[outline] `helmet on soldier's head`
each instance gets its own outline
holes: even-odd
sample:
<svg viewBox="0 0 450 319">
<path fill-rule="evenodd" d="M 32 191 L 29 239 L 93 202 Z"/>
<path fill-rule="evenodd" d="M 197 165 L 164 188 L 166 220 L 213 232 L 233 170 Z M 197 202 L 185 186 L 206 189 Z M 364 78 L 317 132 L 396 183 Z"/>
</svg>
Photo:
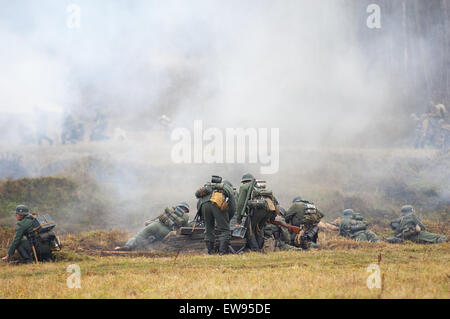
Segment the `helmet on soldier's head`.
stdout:
<svg viewBox="0 0 450 319">
<path fill-rule="evenodd" d="M 252 174 L 248 173 L 247 173 L 243 175 L 241 181 L 241 183 L 245 182 L 249 182 L 253 180 L 254 180 L 254 176 Z"/>
<path fill-rule="evenodd" d="M 280 215 L 284 217 L 286 214 L 286 210 L 282 207 L 280 207 Z"/>
<path fill-rule="evenodd" d="M 353 217 L 354 213 L 354 210 L 352 209 L 345 209 L 343 212 L 343 216 L 348 216 Z"/>
<path fill-rule="evenodd" d="M 409 205 L 405 205 L 403 206 L 402 206 L 401 210 L 401 214 L 405 214 L 414 212 L 414 210 L 413 206 Z"/>
<path fill-rule="evenodd" d="M 181 202 L 176 206 L 178 207 L 187 209 L 187 212 L 189 212 L 189 205 L 185 202 Z"/>
<path fill-rule="evenodd" d="M 29 213 L 29 208 L 27 206 L 23 205 L 18 205 L 15 210 L 15 214 L 21 215 L 25 216 L 23 215 L 28 215 Z"/>
<path fill-rule="evenodd" d="M 294 199 L 292 201 L 292 203 L 298 202 L 302 201 L 302 198 L 299 196 L 298 196 L 294 197 Z"/>
</svg>

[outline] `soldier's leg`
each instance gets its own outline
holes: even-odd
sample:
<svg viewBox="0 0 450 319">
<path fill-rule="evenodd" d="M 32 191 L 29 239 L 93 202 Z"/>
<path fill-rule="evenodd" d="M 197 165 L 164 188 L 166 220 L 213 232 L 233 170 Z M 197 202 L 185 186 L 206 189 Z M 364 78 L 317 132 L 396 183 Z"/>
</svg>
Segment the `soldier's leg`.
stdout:
<svg viewBox="0 0 450 319">
<path fill-rule="evenodd" d="M 445 236 L 425 231 L 421 231 L 417 236 L 416 241 L 419 243 L 431 243 L 429 244 L 445 242 L 446 240 Z"/>
<path fill-rule="evenodd" d="M 17 248 L 17 250 L 19 253 L 19 254 L 23 260 L 24 263 L 28 264 L 33 263 L 35 259 L 33 253 L 31 246 L 28 240 L 26 239 L 22 239 L 19 244 Z"/>
<path fill-rule="evenodd" d="M 369 242 L 378 242 L 380 241 L 376 234 L 373 232 L 369 230 L 366 230 L 366 235 Z"/>
<path fill-rule="evenodd" d="M 249 227 L 251 231 L 249 232 L 248 243 L 249 248 L 253 251 L 257 251 L 261 249 L 262 248 L 261 241 L 261 236 L 262 238 L 262 245 L 263 243 L 263 239 L 264 233 L 263 235 L 264 228 L 261 229 L 261 224 L 266 214 L 266 210 L 262 209 L 254 209 L 253 211 L 253 215 L 250 220 L 251 222 L 251 227 Z"/>
<path fill-rule="evenodd" d="M 215 220 L 214 215 L 212 210 L 214 205 L 210 202 L 205 202 L 207 203 L 202 204 L 201 210 L 205 225 L 205 239 L 206 247 L 208 251 L 208 254 L 213 254 L 214 252 L 215 238 L 214 234 L 215 226 Z"/>
<path fill-rule="evenodd" d="M 258 219 L 256 211 L 254 211 L 253 214 L 254 215 L 250 217 L 248 224 L 248 229 L 246 233 L 247 241 L 247 246 L 253 251 L 258 251 L 258 244 L 256 240 L 256 236 L 255 234 L 257 230 L 256 226 L 257 224 L 256 220 L 257 221 Z"/>
<path fill-rule="evenodd" d="M 122 247 L 117 247 L 116 250 L 130 251 L 131 250 L 138 250 L 145 249 L 145 248 L 151 240 L 152 236 L 156 241 L 156 237 L 154 236 L 156 223 L 151 223 L 145 227 L 134 236 L 128 240 L 124 246 Z"/>
<path fill-rule="evenodd" d="M 368 240 L 368 239 L 364 231 L 360 231 L 356 233 L 351 235 L 351 239 L 352 239 L 356 241 L 367 242 Z"/>
<path fill-rule="evenodd" d="M 230 227 L 229 214 L 220 210 L 216 205 L 212 205 L 212 210 L 215 220 L 216 226 L 217 238 L 219 241 L 219 254 L 222 255 L 228 253 L 228 249 L 229 241 L 231 236 Z"/>
<path fill-rule="evenodd" d="M 258 223 L 257 225 L 256 234 L 256 240 L 258 244 L 259 249 L 262 249 L 264 245 L 264 231 L 266 224 L 270 217 L 272 217 L 273 213 L 267 210 L 265 210 L 261 212 L 261 218 Z"/>
</svg>

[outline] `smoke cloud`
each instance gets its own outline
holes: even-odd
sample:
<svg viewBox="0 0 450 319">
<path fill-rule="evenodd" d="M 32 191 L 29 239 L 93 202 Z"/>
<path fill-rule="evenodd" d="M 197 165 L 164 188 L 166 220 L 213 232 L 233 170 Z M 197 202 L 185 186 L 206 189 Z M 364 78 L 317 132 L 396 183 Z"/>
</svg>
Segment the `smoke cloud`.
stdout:
<svg viewBox="0 0 450 319">
<path fill-rule="evenodd" d="M 422 47 L 420 58 L 411 52 L 411 46 L 403 46 L 402 10 L 381 0 L 381 29 L 369 29 L 366 24 L 369 2 L 335 1 L 234 1 L 84 1 L 74 1 L 2 1 L 0 16 L 0 125 L 5 137 L 0 143 L 2 152 L 20 152 L 20 146 L 36 144 L 32 137 L 42 124 L 43 113 L 47 132 L 61 149 L 39 148 L 32 146 L 25 161 L 31 176 L 60 172 L 70 164 L 59 165 L 57 170 L 41 169 L 49 162 L 67 163 L 86 156 L 95 156 L 113 167 L 94 169 L 94 177 L 118 202 L 122 218 L 129 216 L 123 211 L 145 214 L 152 208 L 188 198 L 195 205 L 192 194 L 210 175 L 218 172 L 236 183 L 246 170 L 255 171 L 258 166 L 247 164 L 207 164 L 176 165 L 170 158 L 172 144 L 169 132 L 158 130 L 158 117 L 164 114 L 170 117 L 172 128 L 184 127 L 192 131 L 194 120 L 202 120 L 205 126 L 217 128 L 280 128 L 280 176 L 267 176 L 284 199 L 308 189 L 308 184 L 320 182 L 306 172 L 326 172 L 330 164 L 321 152 L 326 149 L 357 148 L 388 148 L 402 146 L 409 133 L 405 120 L 432 97 L 428 92 L 406 88 L 405 80 L 410 74 L 423 72 L 423 61 L 427 61 L 429 72 L 442 68 L 443 60 L 429 58 L 433 52 L 433 37 L 411 35 L 409 40 Z M 64 117 L 69 114 L 90 129 L 98 112 L 106 114 L 110 137 L 118 127 L 126 133 L 125 141 L 112 140 L 90 144 L 86 141 L 74 146 L 60 146 L 60 134 Z M 294 190 L 283 187 L 283 179 L 300 167 L 299 180 L 291 180 L 289 185 L 298 185 Z M 439 33 L 438 24 L 431 24 L 428 35 Z M 361 168 L 354 178 L 362 177 L 367 168 Z M 403 52 L 409 48 L 409 59 Z"/>
</svg>

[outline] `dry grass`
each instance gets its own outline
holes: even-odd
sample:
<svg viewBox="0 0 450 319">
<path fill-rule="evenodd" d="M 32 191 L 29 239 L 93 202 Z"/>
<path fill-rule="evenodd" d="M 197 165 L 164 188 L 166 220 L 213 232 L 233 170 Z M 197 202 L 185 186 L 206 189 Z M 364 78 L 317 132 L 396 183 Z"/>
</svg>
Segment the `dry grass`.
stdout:
<svg viewBox="0 0 450 319">
<path fill-rule="evenodd" d="M 266 254 L 251 253 L 243 255 L 229 255 L 224 257 L 201 255 L 180 255 L 176 261 L 172 258 L 121 258 L 107 257 L 78 262 L 82 272 L 81 281 L 82 289 L 70 289 L 65 285 L 69 274 L 65 270 L 70 263 L 52 263 L 40 265 L 0 266 L 1 289 L 0 298 L 450 298 L 449 287 L 449 272 L 450 244 L 431 246 L 408 244 L 399 246 L 378 245 L 374 247 L 362 247 L 350 250 L 319 250 L 304 252 L 278 252 Z M 380 252 L 382 256 L 380 267 L 385 279 L 383 289 L 367 289 L 366 282 L 368 275 L 366 269 L 369 264 L 377 262 Z"/>
<path fill-rule="evenodd" d="M 212 256 L 197 254 L 180 254 L 179 258 L 171 257 L 148 258 L 159 254 L 152 254 L 145 257 L 109 257 L 87 256 L 88 250 L 108 248 L 125 237 L 126 233 L 117 230 L 110 232 L 91 232 L 66 238 L 66 249 L 59 254 L 59 262 L 36 265 L 10 265 L 0 263 L 0 298 L 450 298 L 450 243 L 435 245 L 419 245 L 410 243 L 399 245 L 361 243 L 337 237 L 333 234 L 321 234 L 320 239 L 322 249 L 299 252 L 248 253 L 243 255 Z M 377 263 L 381 253 L 380 268 L 385 281 L 382 289 L 367 289 L 366 282 L 369 275 L 365 270 L 371 263 Z M 66 280 L 71 275 L 66 272 L 67 266 L 74 263 L 81 267 L 81 289 L 67 289 Z M 99 241 L 92 247 L 94 238 Z M 79 248 L 85 249 L 81 254 Z"/>
</svg>

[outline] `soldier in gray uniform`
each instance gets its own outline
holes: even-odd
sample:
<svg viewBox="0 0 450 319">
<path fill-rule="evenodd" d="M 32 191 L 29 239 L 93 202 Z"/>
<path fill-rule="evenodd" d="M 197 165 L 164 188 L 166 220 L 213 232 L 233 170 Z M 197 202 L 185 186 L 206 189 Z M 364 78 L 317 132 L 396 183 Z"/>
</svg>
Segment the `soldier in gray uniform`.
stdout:
<svg viewBox="0 0 450 319">
<path fill-rule="evenodd" d="M 404 205 L 401 209 L 401 213 L 399 218 L 395 219 L 391 222 L 391 227 L 395 232 L 395 237 L 387 238 L 386 241 L 390 243 L 398 243 L 407 240 L 417 243 L 426 243 L 430 244 L 446 242 L 447 240 L 445 236 L 428 232 L 423 224 L 419 219 L 414 213 L 414 208 L 410 205 Z"/>
<path fill-rule="evenodd" d="M 189 206 L 186 202 L 181 202 L 175 207 L 167 207 L 162 214 L 155 219 L 146 221 L 145 224 L 145 228 L 138 232 L 134 237 L 130 238 L 124 246 L 115 247 L 115 250 L 119 251 L 142 250 L 146 249 L 147 246 L 153 242 L 163 239 L 168 233 L 181 227 L 187 226 L 189 217 L 188 215 L 189 211 Z"/>
<path fill-rule="evenodd" d="M 228 253 L 231 235 L 230 226 L 230 220 L 233 216 L 236 209 L 236 199 L 234 190 L 230 182 L 226 181 L 222 182 L 222 178 L 219 176 L 213 175 L 210 183 L 207 183 L 196 191 L 195 195 L 198 200 L 197 205 L 198 212 L 205 224 L 205 241 L 208 254 L 213 254 L 215 251 L 215 241 L 217 236 L 219 243 L 219 254 L 222 255 Z"/>
<path fill-rule="evenodd" d="M 345 209 L 341 218 L 339 229 L 339 235 L 345 237 L 355 240 L 359 241 L 374 242 L 378 242 L 379 240 L 375 233 L 367 229 L 367 224 L 364 219 L 359 213 L 355 213 L 352 209 Z"/>
</svg>

